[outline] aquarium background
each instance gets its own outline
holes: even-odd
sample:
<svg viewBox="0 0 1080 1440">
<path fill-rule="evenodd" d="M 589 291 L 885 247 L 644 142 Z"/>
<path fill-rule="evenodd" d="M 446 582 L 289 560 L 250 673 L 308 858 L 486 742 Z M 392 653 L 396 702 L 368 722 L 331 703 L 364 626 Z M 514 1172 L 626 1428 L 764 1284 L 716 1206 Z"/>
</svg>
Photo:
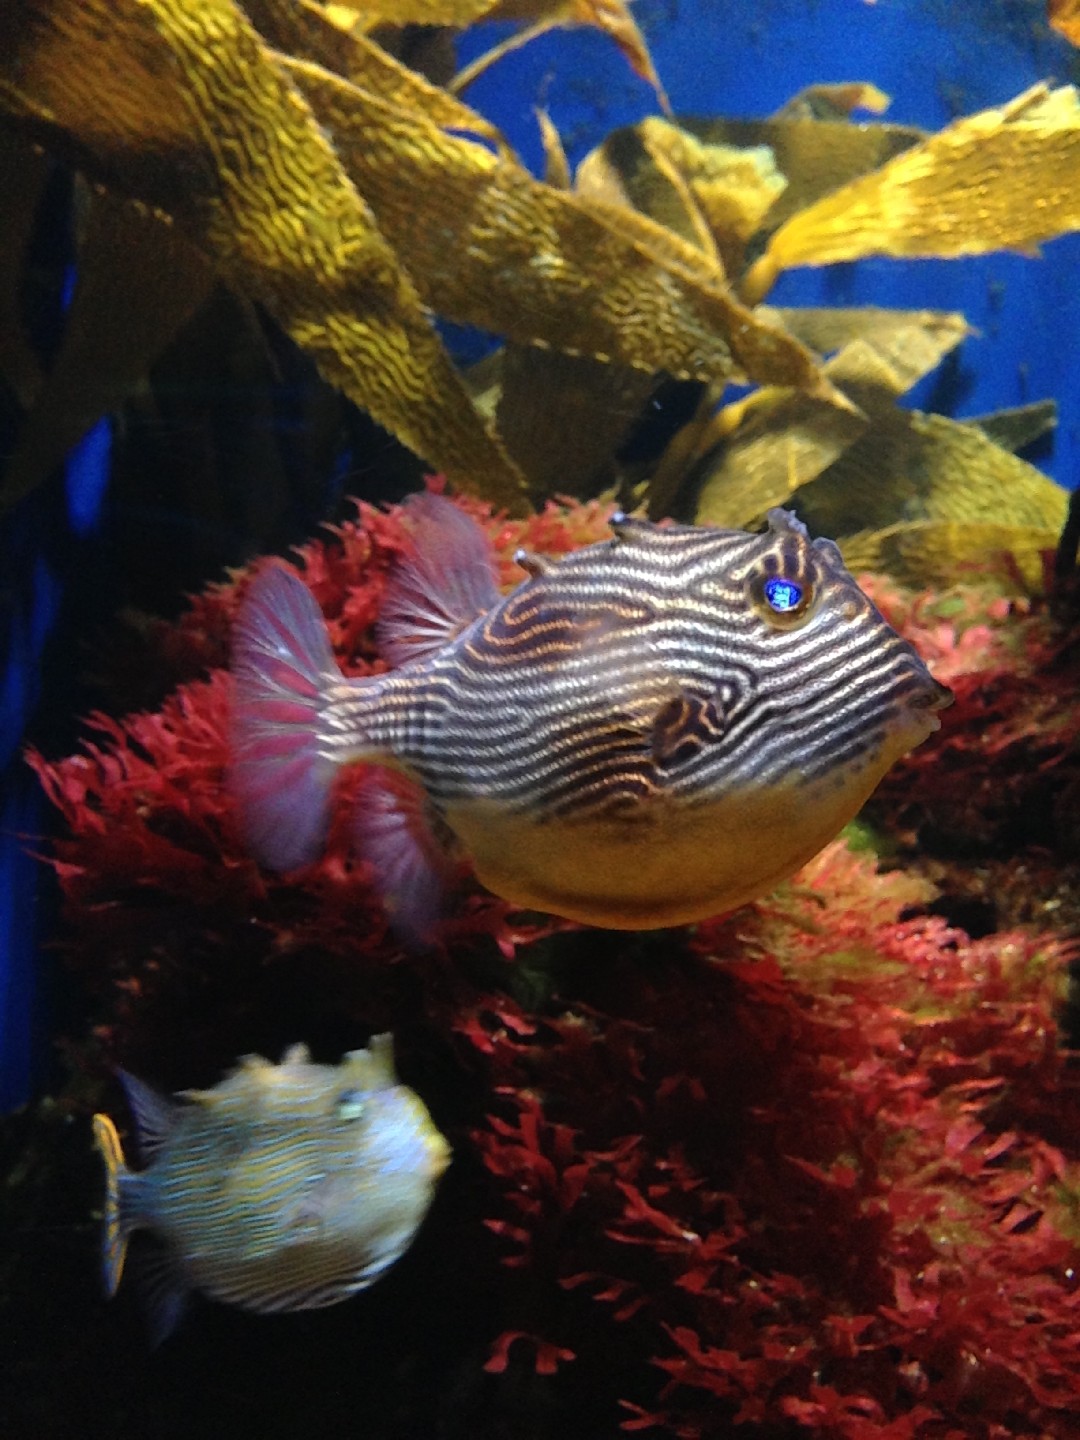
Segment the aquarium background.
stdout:
<svg viewBox="0 0 1080 1440">
<path fill-rule="evenodd" d="M 55 481 L 0 520 L 0 539 L 5 557 L 2 853 L 0 1106 L 20 1104 L 44 1078 L 48 1062 L 48 956 L 40 949 L 50 926 L 49 880 L 25 846 L 47 823 L 19 753 L 26 734 L 51 750 L 70 743 L 80 705 L 101 702 L 80 683 L 87 644 L 120 605 L 174 610 L 183 594 L 261 549 L 301 538 L 336 508 L 345 492 L 370 496 L 372 433 L 360 415 L 351 453 L 313 457 L 304 450 L 303 429 L 312 400 L 311 366 L 283 342 L 269 409 L 240 358 L 223 354 L 220 375 L 189 380 L 170 427 L 127 436 L 126 474 L 110 484 L 111 428 L 106 420 L 74 450 Z M 677 116 L 766 117 L 808 83 L 869 80 L 893 97 L 888 118 L 934 130 L 961 114 L 999 104 L 1040 80 L 1067 81 L 1078 72 L 1074 50 L 1048 28 L 1040 0 L 958 6 L 932 0 L 838 0 L 738 3 L 733 0 L 643 0 L 634 8 Z M 1056 432 L 1030 457 L 1068 489 L 1076 484 L 1080 421 L 1080 289 L 1076 284 L 1080 236 L 1052 241 L 1040 263 L 1009 254 L 935 262 L 867 261 L 785 273 L 770 298 L 772 304 L 922 306 L 963 311 L 978 333 L 911 393 L 904 403 L 961 418 L 1052 397 L 1060 407 Z M 537 172 L 543 156 L 534 106 L 546 106 L 574 163 L 612 129 L 656 112 L 656 99 L 606 37 L 590 29 L 550 33 L 506 57 L 471 88 L 468 100 L 501 127 L 517 153 Z M 36 336 L 44 354 L 54 347 L 74 278 L 65 259 L 70 214 L 59 178 L 36 243 L 40 267 Z M 458 42 L 463 64 L 511 31 L 507 25 L 477 25 Z M 11 446 L 18 417 L 9 395 L 0 416 L 4 448 Z M 447 328 L 462 358 L 481 352 L 483 340 Z"/>
<path fill-rule="evenodd" d="M 122 434 L 106 419 L 70 453 L 60 472 L 0 520 L 4 640 L 0 725 L 3 795 L 0 834 L 0 1109 L 11 1111 L 45 1089 L 57 1073 L 54 1041 L 76 1001 L 54 968 L 50 946 L 56 920 L 54 881 L 39 859 L 55 822 L 21 756 L 28 740 L 51 756 L 72 750 L 88 708 L 124 709 L 124 655 L 115 653 L 118 610 L 176 613 L 188 594 L 254 555 L 306 539 L 324 519 L 340 516 L 344 496 L 390 500 L 418 484 L 422 468 L 357 411 L 346 446 L 331 454 L 312 451 L 306 435 L 327 399 L 310 363 L 282 338 L 269 363 L 222 347 L 219 375 L 185 373 L 182 338 L 170 374 L 174 404 L 166 416 L 129 417 Z M 1042 3 L 949 4 L 944 0 L 822 0 L 818 3 L 640 2 L 634 9 L 676 115 L 766 116 L 811 82 L 869 80 L 893 97 L 887 118 L 936 130 L 957 116 L 1002 103 L 1038 80 L 1076 81 L 1076 52 L 1047 29 Z M 1009 255 L 936 262 L 868 261 L 784 274 L 770 304 L 921 306 L 963 311 L 977 332 L 903 403 L 961 418 L 1050 397 L 1058 402 L 1058 428 L 1026 456 L 1068 490 L 1077 485 L 1080 436 L 1080 235 L 1049 243 L 1041 260 Z M 612 129 L 656 112 L 655 97 L 602 34 L 582 30 L 556 32 L 503 59 L 465 98 L 497 124 L 535 173 L 543 164 L 534 105 L 546 106 L 574 163 Z M 44 357 L 54 348 L 71 295 L 70 194 L 59 173 L 52 183 L 35 240 L 34 337 Z M 477 26 L 459 42 L 465 61 L 507 32 L 506 26 Z M 0 396 L 0 454 L 17 436 L 19 416 L 11 396 Z M 361 1418 L 328 1409 L 320 1396 L 321 1424 L 362 1434 Z M 482 353 L 485 338 L 446 328 L 461 358 Z M 182 1377 L 165 1361 L 160 1373 L 181 1404 Z M 321 1320 L 304 1321 L 306 1348 L 318 1348 Z M 230 334 L 228 307 L 202 322 Z M 231 1318 L 217 1331 L 231 1344 Z"/>
</svg>

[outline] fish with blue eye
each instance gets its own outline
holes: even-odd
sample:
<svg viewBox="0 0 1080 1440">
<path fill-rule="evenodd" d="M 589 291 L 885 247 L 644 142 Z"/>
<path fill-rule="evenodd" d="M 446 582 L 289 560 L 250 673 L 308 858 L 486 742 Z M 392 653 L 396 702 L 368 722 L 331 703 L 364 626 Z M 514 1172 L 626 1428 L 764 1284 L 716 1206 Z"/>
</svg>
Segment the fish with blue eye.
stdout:
<svg viewBox="0 0 1080 1440">
<path fill-rule="evenodd" d="M 167 1099 L 125 1071 L 119 1074 L 135 1117 L 143 1169 L 127 1167 L 114 1123 L 106 1113 L 93 1116 L 95 1143 L 105 1162 L 107 1183 L 102 1236 L 103 1277 L 107 1294 L 116 1293 L 132 1233 L 148 1230 L 157 1240 L 156 1263 L 147 1269 L 152 1339 L 160 1341 L 173 1329 L 192 1290 L 257 1313 L 283 1312 L 334 1305 L 370 1285 L 406 1251 L 426 1214 L 451 1151 L 418 1096 L 395 1078 L 390 1037 L 382 1034 L 335 1066 L 315 1064 L 303 1044 L 290 1048 L 279 1065 L 251 1055 L 216 1086 Z"/>
<path fill-rule="evenodd" d="M 251 853 L 269 869 L 288 872 L 318 859 L 327 836 L 336 773 L 356 761 L 379 768 L 354 819 L 357 844 L 398 932 L 421 942 L 434 932 L 455 862 L 467 857 L 486 888 L 518 905 L 605 927 L 643 929 L 701 920 L 761 896 L 817 853 L 851 819 L 892 764 L 935 731 L 951 695 L 860 589 L 831 540 L 813 537 L 790 511 L 771 509 L 762 533 L 611 517 L 612 538 L 555 559 L 519 552 L 525 579 L 505 596 L 497 589 L 490 546 L 480 528 L 448 499 L 428 493 L 405 506 L 413 543 L 389 578 L 376 637 L 393 670 L 370 678 L 345 679 L 331 650 L 321 613 L 299 575 L 279 561 L 264 566 L 247 587 L 234 631 L 229 780 L 241 836 Z"/>
</svg>

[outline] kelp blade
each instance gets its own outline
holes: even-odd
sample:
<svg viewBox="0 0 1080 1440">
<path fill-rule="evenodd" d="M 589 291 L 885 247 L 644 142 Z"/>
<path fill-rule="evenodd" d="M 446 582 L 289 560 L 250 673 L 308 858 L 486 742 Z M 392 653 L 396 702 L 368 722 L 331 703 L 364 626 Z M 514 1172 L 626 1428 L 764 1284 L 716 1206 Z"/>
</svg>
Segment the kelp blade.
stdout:
<svg viewBox="0 0 1080 1440">
<path fill-rule="evenodd" d="M 1046 557 L 1054 552 L 1058 532 L 1039 527 L 980 521 L 918 520 L 852 535 L 840 542 L 845 561 L 854 572 L 884 573 L 916 589 L 972 583 L 1008 596 L 1020 593 L 1035 595 L 1044 592 L 1047 572 Z"/>
<path fill-rule="evenodd" d="M 1064 522 L 1067 494 L 1031 465 L 992 442 L 979 428 L 937 415 L 893 407 L 877 416 L 875 425 L 820 477 L 797 490 L 792 501 L 811 528 L 838 538 L 867 529 L 888 528 L 902 515 L 907 521 L 939 521 L 975 527 L 990 521 L 1008 527 L 1028 528 L 1056 535 Z"/>
<path fill-rule="evenodd" d="M 775 273 L 793 266 L 828 264 L 876 255 L 900 257 L 950 257 L 981 254 L 1004 248 L 1028 249 L 1080 226 L 1080 108 L 1074 88 L 1037 86 L 1009 104 L 962 119 L 896 157 L 877 170 L 852 181 L 791 217 L 773 235 L 766 252 L 747 278 L 746 295 L 756 298 L 765 292 Z"/>
<path fill-rule="evenodd" d="M 826 375 L 854 404 L 846 411 L 791 390 L 766 389 L 719 413 L 715 428 L 722 438 L 698 472 L 697 521 L 738 527 L 750 523 L 772 506 L 783 503 L 829 469 L 860 439 L 871 452 L 880 441 L 879 412 L 896 408 L 892 402 L 933 369 L 969 331 L 963 316 L 953 312 L 891 311 L 868 307 L 849 310 L 789 310 L 782 313 L 790 329 L 823 350 L 840 347 L 824 367 Z"/>
<path fill-rule="evenodd" d="M 754 379 L 829 392 L 813 356 L 778 324 L 749 310 L 719 281 L 698 250 L 631 209 L 594 206 L 538 181 L 512 159 L 440 128 L 420 114 L 399 112 L 375 96 L 310 63 L 289 60 L 287 69 L 334 140 L 351 174 L 429 304 L 450 319 L 477 325 L 521 343 L 532 343 L 687 378 L 726 378 L 736 365 Z M 417 196 L 424 196 L 425 223 L 418 223 Z"/>
<path fill-rule="evenodd" d="M 520 508 L 523 480 L 474 408 L 407 273 L 382 235 L 307 104 L 237 6 L 221 0 L 15 0 L 0 21 L 0 101 L 17 115 L 62 130 L 118 190 L 162 206 L 208 254 L 231 284 L 264 304 L 294 340 L 313 355 L 326 377 L 458 485 Z"/>
</svg>

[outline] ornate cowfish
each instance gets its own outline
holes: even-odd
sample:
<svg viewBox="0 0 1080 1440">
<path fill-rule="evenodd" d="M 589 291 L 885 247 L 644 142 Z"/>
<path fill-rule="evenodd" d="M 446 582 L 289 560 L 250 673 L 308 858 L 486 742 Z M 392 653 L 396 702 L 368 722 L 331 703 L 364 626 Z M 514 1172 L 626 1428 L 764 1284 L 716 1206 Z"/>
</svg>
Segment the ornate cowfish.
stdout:
<svg viewBox="0 0 1080 1440">
<path fill-rule="evenodd" d="M 175 1325 L 190 1289 L 259 1313 L 333 1305 L 367 1286 L 406 1251 L 427 1211 L 450 1152 L 418 1096 L 395 1079 L 390 1037 L 382 1034 L 335 1066 L 312 1063 L 305 1045 L 291 1047 L 279 1065 L 251 1055 L 215 1087 L 166 1099 L 127 1072 L 119 1072 L 136 1120 L 139 1146 L 147 1168 L 132 1172 L 124 1163 L 116 1128 L 107 1114 L 94 1115 L 94 1137 L 108 1172 L 103 1227 L 103 1276 L 108 1295 L 117 1291 L 131 1232 L 148 1228 L 164 1243 L 164 1262 L 155 1268 L 150 1319 L 155 1339 L 162 1339 Z"/>
<path fill-rule="evenodd" d="M 732 909 L 766 892 L 812 857 L 852 818 L 892 763 L 939 727 L 936 712 L 952 698 L 858 586 L 831 540 L 813 538 L 790 511 L 771 509 L 763 534 L 612 517 L 613 538 L 552 560 L 518 552 L 527 578 L 505 597 L 497 589 L 484 532 L 447 499 L 427 494 L 410 502 L 414 544 L 388 582 L 378 639 L 397 669 L 370 678 L 344 679 L 335 661 L 320 612 L 303 581 L 280 561 L 264 567 L 246 593 L 235 629 L 231 780 L 245 842 L 262 864 L 282 872 L 315 860 L 325 842 L 335 771 L 352 761 L 374 762 L 400 774 L 357 819 L 357 835 L 399 930 L 423 937 L 437 912 L 446 838 L 465 850 L 483 884 L 509 901 L 601 926 L 641 929 L 689 922 Z"/>
</svg>

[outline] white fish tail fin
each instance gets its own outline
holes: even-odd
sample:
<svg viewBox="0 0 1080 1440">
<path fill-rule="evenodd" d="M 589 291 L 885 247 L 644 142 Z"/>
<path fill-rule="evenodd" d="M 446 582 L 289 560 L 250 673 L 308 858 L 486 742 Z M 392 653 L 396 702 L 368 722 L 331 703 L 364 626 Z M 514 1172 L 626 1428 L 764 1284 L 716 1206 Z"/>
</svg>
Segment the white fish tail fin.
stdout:
<svg viewBox="0 0 1080 1440">
<path fill-rule="evenodd" d="M 329 825 L 333 784 L 339 761 L 327 746 L 326 721 L 331 688 L 342 683 L 322 614 L 303 580 L 282 562 L 272 562 L 257 573 L 243 601 L 233 635 L 233 691 L 230 721 L 230 763 L 228 781 L 237 807 L 240 829 L 247 847 L 261 864 L 280 873 L 314 862 L 322 851 Z"/>
<path fill-rule="evenodd" d="M 125 1180 L 134 1178 L 125 1165 L 116 1126 L 106 1114 L 98 1113 L 93 1116 L 93 1133 L 95 1144 L 104 1161 L 106 1173 L 106 1191 L 103 1212 L 102 1241 L 102 1274 L 105 1291 L 110 1298 L 115 1294 L 123 1271 L 131 1229 L 130 1217 L 124 1213 L 130 1210 L 124 1199 Z"/>
</svg>

